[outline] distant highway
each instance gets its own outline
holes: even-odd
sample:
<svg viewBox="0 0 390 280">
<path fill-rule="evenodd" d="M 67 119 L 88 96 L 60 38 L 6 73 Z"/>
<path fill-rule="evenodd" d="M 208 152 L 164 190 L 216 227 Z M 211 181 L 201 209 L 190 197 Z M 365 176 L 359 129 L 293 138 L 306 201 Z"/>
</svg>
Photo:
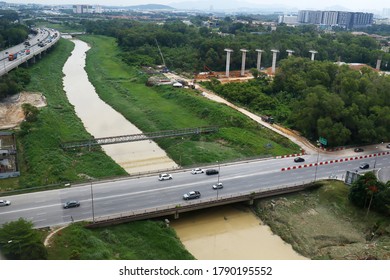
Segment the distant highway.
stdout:
<svg viewBox="0 0 390 280">
<path fill-rule="evenodd" d="M 218 199 L 254 192 L 265 189 L 304 184 L 319 179 L 333 178 L 342 179 L 347 171 L 357 171 L 361 173 L 372 170 L 374 165 L 377 170 L 390 167 L 390 155 L 386 154 L 379 156 L 320 165 L 317 168 L 313 167 L 301 168 L 285 171 L 280 171 L 285 167 L 302 165 L 302 163 L 295 163 L 292 158 L 280 158 L 219 165 L 215 165 L 211 168 L 220 169 L 220 175 L 191 174 L 189 169 L 172 172 L 173 180 L 158 181 L 157 174 L 152 176 L 123 178 L 115 181 L 101 181 L 62 189 L 5 197 L 0 198 L 12 201 L 11 206 L 0 207 L 0 224 L 16 220 L 20 217 L 32 221 L 36 228 L 65 224 L 75 221 L 88 220 L 101 217 L 125 215 L 126 213 L 147 211 L 153 209 L 183 205 L 205 201 L 213 202 Z M 336 154 L 332 155 L 318 155 L 304 155 L 305 164 L 312 164 L 317 162 L 317 156 L 320 162 L 345 158 Z M 183 194 L 195 189 L 201 192 L 201 198 L 188 201 L 182 199 Z M 70 200 L 77 200 L 81 202 L 81 207 L 63 210 L 62 204 Z M 212 185 L 219 180 L 225 187 L 217 191 L 212 189 Z M 362 162 L 370 164 L 370 168 L 365 170 L 358 168 Z M 351 150 L 351 155 L 357 155 Z M 373 154 L 368 150 L 366 154 Z M 359 152 L 359 156 L 365 154 Z"/>
<path fill-rule="evenodd" d="M 22 43 L 7 49 L 0 52 L 0 76 L 4 75 L 13 69 L 24 63 L 25 63 L 31 59 L 33 59 L 52 46 L 57 43 L 60 38 L 60 34 L 58 31 L 51 29 L 44 28 L 40 29 L 37 29 L 37 35 L 27 40 L 30 44 L 30 46 L 26 46 Z M 16 59 L 9 61 L 9 54 L 14 54 L 16 53 L 18 54 Z M 30 50 L 30 54 L 27 54 L 26 50 Z M 43 46 L 39 46 L 40 43 L 46 44 Z M 54 35 L 57 34 L 57 36 Z"/>
</svg>

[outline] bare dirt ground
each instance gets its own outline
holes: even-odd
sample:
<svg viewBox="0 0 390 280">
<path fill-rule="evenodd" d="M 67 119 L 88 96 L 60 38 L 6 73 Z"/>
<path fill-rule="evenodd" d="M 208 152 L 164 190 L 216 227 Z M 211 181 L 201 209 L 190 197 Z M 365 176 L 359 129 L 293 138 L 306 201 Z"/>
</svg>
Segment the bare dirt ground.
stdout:
<svg viewBox="0 0 390 280">
<path fill-rule="evenodd" d="M 23 104 L 28 103 L 38 108 L 43 107 L 47 105 L 45 97 L 41 93 L 25 92 L 20 92 L 22 93 L 7 98 L 0 103 L 0 130 L 8 129 L 17 127 L 25 118 L 22 107 Z"/>
</svg>

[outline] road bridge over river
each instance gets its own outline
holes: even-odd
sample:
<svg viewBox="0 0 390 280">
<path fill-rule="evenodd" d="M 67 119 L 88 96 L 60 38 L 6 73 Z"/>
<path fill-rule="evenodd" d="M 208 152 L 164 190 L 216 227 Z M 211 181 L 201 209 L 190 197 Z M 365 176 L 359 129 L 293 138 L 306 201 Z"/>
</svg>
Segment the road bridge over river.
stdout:
<svg viewBox="0 0 390 280">
<path fill-rule="evenodd" d="M 343 155 L 335 154 L 304 155 L 305 163 L 309 166 L 319 162 L 333 162 L 326 164 L 318 164 L 314 167 L 298 168 L 282 171 L 283 168 L 293 165 L 301 166 L 301 163 L 295 163 L 293 158 L 275 158 L 251 160 L 232 163 L 219 163 L 201 167 L 205 169 L 211 168 L 220 170 L 219 175 L 191 174 L 191 170 L 183 169 L 172 171 L 172 180 L 159 181 L 157 173 L 86 182 L 76 185 L 69 185 L 61 189 L 16 195 L 2 193 L 1 198 L 13 202 L 10 206 L 0 208 L 0 224 L 16 220 L 22 217 L 32 222 L 36 228 L 67 224 L 73 221 L 95 221 L 96 225 L 157 217 L 174 216 L 184 212 L 226 204 L 241 202 L 250 202 L 257 198 L 302 190 L 308 187 L 314 181 L 325 179 L 344 179 L 347 171 L 362 174 L 369 171 L 380 171 L 390 167 L 390 153 L 384 145 L 378 147 L 381 153 L 366 149 L 363 155 L 347 161 L 344 153 L 354 154 L 353 149 L 343 151 Z M 183 194 L 193 190 L 201 191 L 201 198 L 187 201 L 183 199 Z M 71 200 L 78 200 L 81 204 L 79 208 L 63 209 L 62 204 Z M 211 187 L 218 182 L 222 182 L 224 187 L 218 191 Z M 371 168 L 362 170 L 358 167 L 363 163 L 368 163 Z M 375 153 L 377 156 L 369 156 Z"/>
</svg>

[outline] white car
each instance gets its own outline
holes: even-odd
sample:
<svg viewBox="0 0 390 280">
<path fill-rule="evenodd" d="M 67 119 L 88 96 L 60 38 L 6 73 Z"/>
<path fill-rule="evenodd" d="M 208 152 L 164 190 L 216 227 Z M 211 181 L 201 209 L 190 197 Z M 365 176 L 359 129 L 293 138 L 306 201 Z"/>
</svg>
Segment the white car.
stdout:
<svg viewBox="0 0 390 280">
<path fill-rule="evenodd" d="M 159 174 L 159 178 L 158 179 L 159 181 L 168 180 L 172 179 L 172 175 L 170 174 Z"/>
<path fill-rule="evenodd" d="M 0 200 L 0 206 L 7 206 L 11 205 L 11 202 L 7 200 Z"/>
<path fill-rule="evenodd" d="M 220 182 L 212 186 L 213 189 L 222 189 L 223 188 L 223 184 Z"/>
<path fill-rule="evenodd" d="M 194 174 L 204 173 L 204 170 L 200 168 L 196 168 L 192 170 L 191 173 Z"/>
</svg>

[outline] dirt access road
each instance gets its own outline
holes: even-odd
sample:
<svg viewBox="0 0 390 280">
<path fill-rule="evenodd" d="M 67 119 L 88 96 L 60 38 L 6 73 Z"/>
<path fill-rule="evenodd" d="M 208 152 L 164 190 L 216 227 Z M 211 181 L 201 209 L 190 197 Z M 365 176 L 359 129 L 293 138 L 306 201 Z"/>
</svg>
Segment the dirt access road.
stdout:
<svg viewBox="0 0 390 280">
<path fill-rule="evenodd" d="M 201 91 L 203 96 L 213 101 L 225 104 L 230 107 L 244 114 L 250 118 L 263 126 L 268 128 L 285 137 L 289 139 L 293 142 L 300 146 L 302 150 L 304 150 L 306 154 L 312 154 L 317 153 L 317 148 L 312 144 L 305 138 L 301 136 L 298 132 L 282 127 L 276 124 L 272 125 L 262 120 L 261 117 L 235 105 L 231 103 L 207 89 L 198 84 L 195 84 L 195 89 Z M 188 82 L 192 82 L 192 80 L 187 79 L 172 73 L 163 73 L 166 77 L 172 80 L 185 80 Z"/>
</svg>

